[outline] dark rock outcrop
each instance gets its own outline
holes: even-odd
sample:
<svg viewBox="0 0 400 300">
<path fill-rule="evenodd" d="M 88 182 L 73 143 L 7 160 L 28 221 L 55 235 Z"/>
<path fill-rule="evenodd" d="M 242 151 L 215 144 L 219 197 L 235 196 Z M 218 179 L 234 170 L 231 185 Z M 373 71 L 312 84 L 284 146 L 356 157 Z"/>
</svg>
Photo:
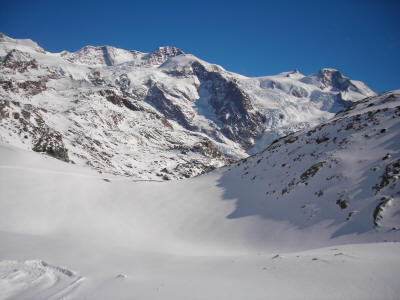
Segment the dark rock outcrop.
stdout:
<svg viewBox="0 0 400 300">
<path fill-rule="evenodd" d="M 210 96 L 209 101 L 219 121 L 223 124 L 221 130 L 226 137 L 241 144 L 245 149 L 253 144 L 252 139 L 256 137 L 262 132 L 261 125 L 265 120 L 265 116 L 253 109 L 249 96 L 242 90 L 234 80 L 229 80 L 223 77 L 219 72 L 207 71 L 205 67 L 198 62 L 192 64 L 193 73 L 199 78 L 200 82 L 199 90 L 204 89 Z"/>
<path fill-rule="evenodd" d="M 175 47 L 170 46 L 166 46 L 164 47 L 160 47 L 153 52 L 149 54 L 145 57 L 145 62 L 148 64 L 155 65 L 162 64 L 170 58 L 173 57 L 180 55 L 185 53 L 183 51 Z"/>
</svg>

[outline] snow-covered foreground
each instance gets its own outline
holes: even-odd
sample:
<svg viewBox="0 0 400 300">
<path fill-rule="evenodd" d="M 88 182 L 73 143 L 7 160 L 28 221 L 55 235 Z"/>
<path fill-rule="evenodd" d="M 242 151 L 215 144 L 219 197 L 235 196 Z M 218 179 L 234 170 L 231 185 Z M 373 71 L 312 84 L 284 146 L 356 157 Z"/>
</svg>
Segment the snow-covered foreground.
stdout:
<svg viewBox="0 0 400 300">
<path fill-rule="evenodd" d="M 250 189 L 232 181 L 223 181 L 227 168 L 218 170 L 208 175 L 177 182 L 135 182 L 127 178 L 106 176 L 35 153 L 0 145 L 0 298 L 29 299 L 230 299 L 397 299 L 400 292 L 399 279 L 400 271 L 400 244 L 395 242 L 398 232 L 380 233 L 379 237 L 390 241 L 378 243 L 377 232 L 353 233 L 332 237 L 340 225 L 328 221 L 312 223 L 308 226 L 296 226 L 293 222 L 253 215 L 232 218 L 232 212 L 237 211 L 239 204 L 233 196 L 235 189 Z"/>
<path fill-rule="evenodd" d="M 108 249 L 83 246 L 75 248 L 42 248 L 40 256 L 64 256 L 52 259 L 61 263 L 65 262 L 78 267 L 85 272 L 84 277 L 75 276 L 71 278 L 63 274 L 57 274 L 63 279 L 52 284 L 45 276 L 54 277 L 51 269 L 44 274 L 38 275 L 37 262 L 23 261 L 28 254 L 23 255 L 13 254 L 21 257 L 21 262 L 2 262 L 0 268 L 2 275 L 0 286 L 2 290 L 2 296 L 19 299 L 43 299 L 47 297 L 51 299 L 114 299 L 375 299 L 398 299 L 399 244 L 392 243 L 360 244 L 332 247 L 294 253 L 282 254 L 277 256 L 270 253 L 236 256 L 183 256 L 146 252 L 115 248 L 110 245 Z M 11 265 L 15 273 L 24 274 L 23 280 L 16 281 L 9 272 L 4 274 L 4 265 Z M 29 255 L 37 255 L 37 250 Z M 58 253 L 49 253 L 58 249 Z M 41 239 L 34 239 L 36 244 Z M 39 278 L 35 282 L 32 277 Z"/>
</svg>

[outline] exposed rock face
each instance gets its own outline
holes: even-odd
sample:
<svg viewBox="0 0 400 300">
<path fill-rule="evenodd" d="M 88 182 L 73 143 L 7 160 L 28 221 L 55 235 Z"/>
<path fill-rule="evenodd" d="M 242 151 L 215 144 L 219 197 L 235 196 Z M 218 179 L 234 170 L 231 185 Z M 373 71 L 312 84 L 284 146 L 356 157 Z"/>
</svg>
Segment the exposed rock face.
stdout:
<svg viewBox="0 0 400 300">
<path fill-rule="evenodd" d="M 308 82 L 317 81 L 320 85 L 320 89 L 335 89 L 342 92 L 347 91 L 359 91 L 359 89 L 350 79 L 343 76 L 338 70 L 325 68 L 320 70 L 319 72 L 313 75 L 306 77 L 301 81 Z"/>
<path fill-rule="evenodd" d="M 32 105 L 27 104 L 23 105 L 19 102 L 14 101 L 10 102 L 6 100 L 0 100 L 0 120 L 2 124 L 7 123 L 12 125 L 14 135 L 18 137 L 22 140 L 22 143 L 26 143 L 32 147 L 31 149 L 36 152 L 43 152 L 53 157 L 69 163 L 68 151 L 65 147 L 62 134 L 50 127 L 44 120 L 41 115 L 42 111 Z"/>
<path fill-rule="evenodd" d="M 36 60 L 31 57 L 28 53 L 17 50 L 18 49 L 13 49 L 5 56 L 1 63 L 2 67 L 11 69 L 21 73 L 25 72 L 29 69 L 38 69 L 38 64 Z"/>
<path fill-rule="evenodd" d="M 260 112 L 255 110 L 251 103 L 250 97 L 240 88 L 235 80 L 229 80 L 223 77 L 220 73 L 213 71 L 207 71 L 203 65 L 198 62 L 195 62 L 191 65 L 195 75 L 199 78 L 200 82 L 199 90 L 205 90 L 209 95 L 209 103 L 213 108 L 218 119 L 223 124 L 221 131 L 226 137 L 241 145 L 245 148 L 253 144 L 253 138 L 258 136 L 262 130 L 261 124 L 267 119 Z"/>
<path fill-rule="evenodd" d="M 353 85 L 349 79 L 344 77 L 340 72 L 336 70 L 327 69 L 323 69 L 318 72 L 318 77 L 319 75 L 321 83 L 326 89 L 326 87 L 330 87 L 335 88 L 342 91 L 353 90 L 357 90 L 357 88 L 354 84 Z"/>
<path fill-rule="evenodd" d="M 31 40 L 17 40 L 0 35 L 0 99 L 2 104 L 0 111 L 0 141 L 36 151 L 44 152 L 62 160 L 90 166 L 101 172 L 107 172 L 147 179 L 173 179 L 191 177 L 241 158 L 265 147 L 276 138 L 291 132 L 317 124 L 334 116 L 337 111 L 349 106 L 355 101 L 374 94 L 365 84 L 347 79 L 337 71 L 323 70 L 307 77 L 296 71 L 266 77 L 248 78 L 229 72 L 218 66 L 207 63 L 174 47 L 161 47 L 150 53 L 120 49 L 108 46 L 95 47 L 87 46 L 76 52 L 47 53 Z M 24 115 L 30 114 L 30 119 L 25 119 Z"/>
<path fill-rule="evenodd" d="M 147 96 L 145 100 L 154 105 L 157 110 L 168 119 L 174 119 L 182 126 L 186 129 L 191 130 L 192 126 L 190 125 L 191 121 L 191 115 L 187 114 L 183 112 L 181 107 L 175 103 L 174 104 L 173 98 L 169 98 L 167 93 L 156 83 L 150 83 L 150 87 Z"/>
<path fill-rule="evenodd" d="M 149 54 L 145 57 L 145 59 L 148 64 L 155 65 L 160 65 L 162 64 L 170 58 L 174 57 L 185 53 L 176 47 L 167 46 L 165 47 L 160 47 L 153 52 Z"/>
<path fill-rule="evenodd" d="M 65 147 L 62 139 L 62 135 L 58 132 L 47 127 L 46 126 L 41 135 L 34 143 L 32 150 L 36 152 L 43 152 L 53 157 L 64 161 L 69 163 L 68 151 Z"/>
</svg>

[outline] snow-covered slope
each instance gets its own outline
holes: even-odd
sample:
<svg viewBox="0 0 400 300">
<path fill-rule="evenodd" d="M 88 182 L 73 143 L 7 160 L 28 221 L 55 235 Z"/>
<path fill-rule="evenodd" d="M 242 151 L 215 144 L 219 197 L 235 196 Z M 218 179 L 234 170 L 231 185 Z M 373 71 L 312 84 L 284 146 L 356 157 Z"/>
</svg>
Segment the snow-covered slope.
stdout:
<svg viewBox="0 0 400 300">
<path fill-rule="evenodd" d="M 307 128 L 329 119 L 339 110 L 347 106 L 352 102 L 375 94 L 361 82 L 352 81 L 333 69 L 324 69 L 313 75 L 305 76 L 296 71 L 267 77 L 249 78 L 229 72 L 218 66 L 203 61 L 174 47 L 161 47 L 151 53 L 119 49 L 110 46 L 96 47 L 88 46 L 76 52 L 48 53 L 31 40 L 16 40 L 0 34 L 0 141 L 22 148 L 47 153 L 57 158 L 81 165 L 88 165 L 102 172 L 128 175 L 144 179 L 167 179 L 189 177 L 205 172 L 262 149 L 276 138 L 302 128 Z"/>
<path fill-rule="evenodd" d="M 226 190 L 227 198 L 237 198 L 236 209 L 228 217 L 233 218 L 256 215 L 266 219 L 287 220 L 301 228 L 308 227 L 318 224 L 326 224 L 331 237 L 338 237 L 354 233 L 360 239 L 364 233 L 373 234 L 382 237 L 389 233 L 399 237 L 400 223 L 400 186 L 398 181 L 400 174 L 400 91 L 398 90 L 362 100 L 340 112 L 330 121 L 306 131 L 296 132 L 277 140 L 262 152 L 230 166 L 221 179 L 222 183 L 231 185 Z"/>
<path fill-rule="evenodd" d="M 0 273 L 0 298 L 23 299 L 63 298 L 78 299 L 123 299 L 135 297 L 141 299 L 265 299 L 266 295 L 274 299 L 397 299 L 400 291 L 398 283 L 400 264 L 400 194 L 398 176 L 400 172 L 400 90 L 365 99 L 337 114 L 335 118 L 316 127 L 294 133 L 275 142 L 262 152 L 241 161 L 194 178 L 169 182 L 135 181 L 127 177 L 99 174 L 92 170 L 7 145 L 0 145 Z"/>
</svg>

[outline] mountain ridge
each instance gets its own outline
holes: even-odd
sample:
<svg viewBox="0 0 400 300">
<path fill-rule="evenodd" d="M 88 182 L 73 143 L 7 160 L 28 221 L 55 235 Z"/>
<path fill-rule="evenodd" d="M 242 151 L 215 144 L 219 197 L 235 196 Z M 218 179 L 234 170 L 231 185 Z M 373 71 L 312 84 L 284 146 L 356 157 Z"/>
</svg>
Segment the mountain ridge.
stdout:
<svg viewBox="0 0 400 300">
<path fill-rule="evenodd" d="M 0 138 L 3 142 L 42 152 L 79 164 L 86 164 L 100 171 L 126 175 L 144 179 L 174 179 L 194 176 L 261 150 L 276 138 L 302 128 L 306 128 L 327 120 L 340 110 L 354 102 L 375 93 L 362 83 L 350 80 L 332 69 L 323 69 L 317 74 L 306 76 L 298 72 L 288 72 L 277 75 L 251 78 L 226 71 L 222 67 L 205 62 L 174 47 L 161 47 L 150 53 L 119 49 L 111 46 L 85 47 L 75 52 L 48 53 L 31 40 L 16 40 L 2 35 L 0 40 L 1 74 L 0 91 L 2 114 Z"/>
</svg>

